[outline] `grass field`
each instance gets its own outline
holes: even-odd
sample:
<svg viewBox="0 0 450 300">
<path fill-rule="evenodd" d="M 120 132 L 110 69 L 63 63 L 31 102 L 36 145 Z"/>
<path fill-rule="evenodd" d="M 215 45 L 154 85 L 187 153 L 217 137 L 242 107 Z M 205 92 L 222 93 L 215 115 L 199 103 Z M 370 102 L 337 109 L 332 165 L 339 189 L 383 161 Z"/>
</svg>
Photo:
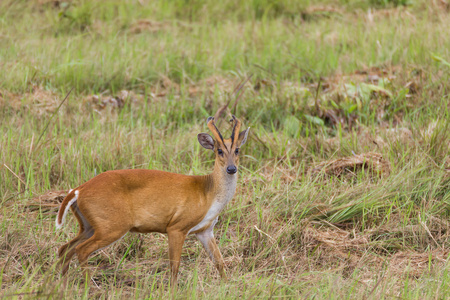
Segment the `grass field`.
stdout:
<svg viewBox="0 0 450 300">
<path fill-rule="evenodd" d="M 0 0 L 0 297 L 7 299 L 53 298 L 167 298 L 170 294 L 166 235 L 127 235 L 123 240 L 89 258 L 93 281 L 85 283 L 75 258 L 67 277 L 62 279 L 56 265 L 56 249 L 76 234 L 79 225 L 70 213 L 63 230 L 55 231 L 54 222 L 58 206 L 66 192 L 107 169 L 146 168 L 189 174 L 207 174 L 213 170 L 213 155 L 198 144 L 196 134 L 207 131 L 206 119 L 229 101 L 225 117 L 219 124 L 223 131 L 231 130 L 226 120 L 232 112 L 251 128 L 248 142 L 243 148 L 236 196 L 221 215 L 214 233 L 225 260 L 229 281 L 224 284 L 195 236 L 188 237 L 184 246 L 176 298 L 189 299 L 259 298 L 350 299 L 445 299 L 450 293 L 450 22 L 450 3 L 442 0 L 338 0 L 302 1 L 286 0 L 98 1 Z M 246 79 L 239 98 L 232 92 Z"/>
</svg>

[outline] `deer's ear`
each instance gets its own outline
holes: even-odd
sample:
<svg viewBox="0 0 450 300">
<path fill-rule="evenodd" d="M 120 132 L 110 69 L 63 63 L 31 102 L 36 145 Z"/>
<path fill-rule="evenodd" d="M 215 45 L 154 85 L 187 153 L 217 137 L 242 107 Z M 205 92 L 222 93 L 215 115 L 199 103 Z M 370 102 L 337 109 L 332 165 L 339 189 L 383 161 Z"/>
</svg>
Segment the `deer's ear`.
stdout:
<svg viewBox="0 0 450 300">
<path fill-rule="evenodd" d="M 250 127 L 245 130 L 241 132 L 240 133 L 238 139 L 238 143 L 239 147 L 240 147 L 246 143 Z"/>
<path fill-rule="evenodd" d="M 200 144 L 203 147 L 210 150 L 214 150 L 214 141 L 212 137 L 209 134 L 205 133 L 199 133 L 197 137 Z"/>
</svg>

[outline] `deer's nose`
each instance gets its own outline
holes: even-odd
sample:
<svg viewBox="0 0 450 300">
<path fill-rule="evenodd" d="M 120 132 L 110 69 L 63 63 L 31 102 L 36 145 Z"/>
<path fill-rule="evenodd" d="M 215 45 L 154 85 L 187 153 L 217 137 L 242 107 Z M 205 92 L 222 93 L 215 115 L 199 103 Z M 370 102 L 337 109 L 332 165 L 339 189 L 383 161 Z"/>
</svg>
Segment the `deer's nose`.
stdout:
<svg viewBox="0 0 450 300">
<path fill-rule="evenodd" d="M 228 174 L 234 174 L 238 171 L 237 170 L 236 166 L 228 166 L 226 170 Z"/>
</svg>

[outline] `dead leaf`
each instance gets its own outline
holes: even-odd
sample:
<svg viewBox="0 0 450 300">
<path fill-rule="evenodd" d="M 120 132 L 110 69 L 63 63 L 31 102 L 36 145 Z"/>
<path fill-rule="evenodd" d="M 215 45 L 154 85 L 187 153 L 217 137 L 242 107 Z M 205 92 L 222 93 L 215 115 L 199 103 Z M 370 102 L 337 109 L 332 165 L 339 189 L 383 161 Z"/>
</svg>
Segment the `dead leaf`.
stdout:
<svg viewBox="0 0 450 300">
<path fill-rule="evenodd" d="M 97 111 L 99 112 L 103 110 L 108 107 L 112 110 L 120 109 L 127 105 L 131 105 L 139 103 L 143 101 L 143 96 L 136 94 L 132 91 L 122 90 L 115 96 L 92 95 L 87 97 L 85 100 Z"/>
<path fill-rule="evenodd" d="M 321 172 L 329 175 L 338 176 L 346 174 L 354 174 L 363 170 L 366 170 L 370 172 L 379 176 L 385 174 L 389 174 L 390 170 L 390 166 L 389 162 L 384 159 L 381 154 L 373 152 L 368 152 L 368 153 L 342 158 L 332 160 L 323 162 L 317 165 L 312 169 L 312 173 L 317 173 Z"/>
<path fill-rule="evenodd" d="M 169 27 L 169 23 L 167 22 L 160 22 L 152 20 L 144 19 L 137 21 L 130 26 L 130 32 L 136 34 L 144 32 L 148 32 L 152 33 L 159 32 L 159 31 L 167 29 Z"/>
<path fill-rule="evenodd" d="M 29 211 L 33 211 L 40 210 L 44 212 L 47 211 L 56 211 L 59 207 L 61 203 L 68 193 L 68 190 L 56 190 L 52 191 L 49 191 L 32 199 L 26 206 Z"/>
</svg>

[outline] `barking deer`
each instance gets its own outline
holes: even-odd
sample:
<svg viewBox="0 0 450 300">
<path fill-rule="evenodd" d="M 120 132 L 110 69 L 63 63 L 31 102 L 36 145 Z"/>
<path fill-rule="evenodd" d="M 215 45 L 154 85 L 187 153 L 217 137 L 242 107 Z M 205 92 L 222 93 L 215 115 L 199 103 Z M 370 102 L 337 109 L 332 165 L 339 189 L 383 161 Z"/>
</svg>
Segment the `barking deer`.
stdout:
<svg viewBox="0 0 450 300">
<path fill-rule="evenodd" d="M 71 258 L 76 254 L 83 270 L 87 271 L 87 260 L 89 255 L 117 241 L 129 232 L 148 233 L 153 232 L 168 233 L 168 239 L 172 286 L 176 285 L 183 243 L 188 234 L 195 234 L 206 250 L 222 278 L 226 280 L 224 262 L 213 235 L 213 229 L 220 213 L 235 194 L 240 148 L 247 140 L 249 128 L 240 132 L 241 122 L 233 116 L 234 125 L 230 139 L 224 139 L 216 126 L 213 116 L 207 119 L 207 125 L 216 139 L 205 133 L 198 134 L 198 141 L 204 148 L 215 151 L 215 162 L 212 174 L 201 176 L 191 176 L 154 170 L 137 169 L 109 171 L 102 173 L 69 192 L 63 201 L 57 215 L 56 224 L 57 229 L 61 228 L 70 207 L 78 221 L 80 230 L 77 236 L 58 249 L 58 253 L 63 275 L 67 272 Z"/>
</svg>

